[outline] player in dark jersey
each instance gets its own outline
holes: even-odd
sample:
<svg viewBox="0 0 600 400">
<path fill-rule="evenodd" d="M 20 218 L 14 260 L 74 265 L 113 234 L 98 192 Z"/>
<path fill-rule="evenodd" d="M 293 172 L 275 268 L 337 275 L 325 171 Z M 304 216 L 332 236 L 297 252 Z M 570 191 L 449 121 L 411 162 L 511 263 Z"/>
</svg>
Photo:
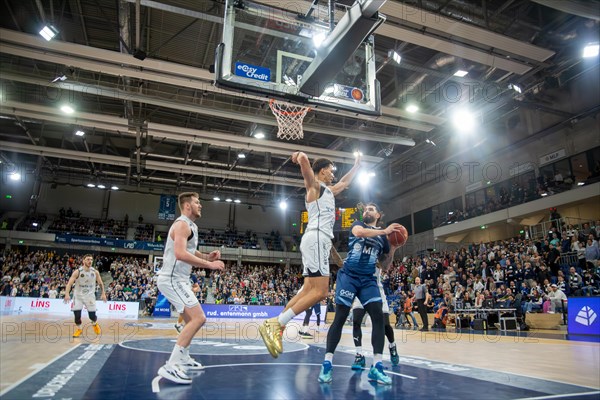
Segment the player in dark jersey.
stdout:
<svg viewBox="0 0 600 400">
<path fill-rule="evenodd" d="M 369 202 L 364 209 L 363 220 L 354 222 L 349 239 L 349 251 L 342 268 L 338 273 L 336 287 L 336 308 L 335 317 L 328 333 L 325 360 L 322 365 L 318 380 L 322 383 L 328 383 L 332 381 L 332 364 L 333 354 L 340 340 L 343 327 L 351 309 L 354 298 L 358 298 L 371 318 L 373 324 L 372 339 L 374 359 L 368 376 L 371 381 L 383 384 L 391 384 L 391 378 L 385 374 L 382 359 L 384 343 L 384 319 L 382 307 L 382 299 L 375 275 L 376 264 L 378 260 L 383 271 L 387 270 L 393 258 L 393 254 L 399 246 L 390 246 L 386 236 L 395 231 L 400 231 L 402 225 L 392 224 L 384 229 L 377 228 L 377 224 L 382 215 L 378 206 Z"/>
</svg>

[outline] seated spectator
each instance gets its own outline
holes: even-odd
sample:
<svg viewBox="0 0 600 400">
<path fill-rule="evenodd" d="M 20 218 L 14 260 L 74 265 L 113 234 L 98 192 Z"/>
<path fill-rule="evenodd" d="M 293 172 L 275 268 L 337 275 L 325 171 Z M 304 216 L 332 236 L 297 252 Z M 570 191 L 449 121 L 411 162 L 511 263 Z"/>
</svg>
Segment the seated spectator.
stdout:
<svg viewBox="0 0 600 400">
<path fill-rule="evenodd" d="M 528 298 L 528 301 L 523 302 L 523 313 L 530 313 L 534 311 L 538 311 L 542 309 L 543 303 L 543 298 L 538 289 L 533 288 Z"/>
<path fill-rule="evenodd" d="M 587 270 L 584 274 L 583 279 L 583 284 L 582 291 L 585 296 L 592 296 L 598 294 L 599 290 L 599 282 L 595 276 L 595 275 L 591 270 Z"/>
<path fill-rule="evenodd" d="M 554 313 L 555 312 L 563 312 L 563 301 L 567 301 L 567 296 L 560 290 L 556 284 L 551 284 L 551 290 L 547 296 L 551 303 L 550 308 L 550 312 Z"/>
<path fill-rule="evenodd" d="M 582 291 L 583 281 L 582 277 L 577 273 L 575 267 L 570 267 L 569 272 L 568 282 L 569 288 L 569 293 L 574 296 L 581 296 Z"/>
</svg>

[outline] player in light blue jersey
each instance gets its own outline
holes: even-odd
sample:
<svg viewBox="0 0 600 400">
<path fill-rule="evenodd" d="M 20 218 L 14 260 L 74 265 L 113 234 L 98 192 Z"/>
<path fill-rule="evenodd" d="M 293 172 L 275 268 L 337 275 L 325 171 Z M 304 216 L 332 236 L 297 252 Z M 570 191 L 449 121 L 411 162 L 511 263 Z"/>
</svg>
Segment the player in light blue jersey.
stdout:
<svg viewBox="0 0 600 400">
<path fill-rule="evenodd" d="M 391 246 L 386 236 L 396 231 L 400 232 L 401 225 L 394 223 L 383 229 L 376 227 L 381 215 L 379 207 L 371 202 L 365 206 L 363 213 L 363 221 L 355 221 L 352 226 L 349 241 L 349 251 L 342 269 L 337 273 L 336 294 L 336 308 L 335 317 L 327 336 L 326 354 L 318 380 L 322 383 L 328 383 L 332 381 L 332 364 L 333 354 L 340 340 L 343 327 L 351 309 L 355 297 L 359 299 L 366 311 L 370 316 L 373 324 L 372 341 L 374 358 L 373 363 L 368 375 L 369 380 L 382 384 L 391 384 L 391 378 L 385 374 L 382 362 L 383 349 L 385 340 L 384 333 L 384 319 L 382 305 L 382 299 L 375 274 L 376 265 L 378 260 L 382 271 L 386 271 L 393 259 L 393 255 L 399 246 Z"/>
</svg>

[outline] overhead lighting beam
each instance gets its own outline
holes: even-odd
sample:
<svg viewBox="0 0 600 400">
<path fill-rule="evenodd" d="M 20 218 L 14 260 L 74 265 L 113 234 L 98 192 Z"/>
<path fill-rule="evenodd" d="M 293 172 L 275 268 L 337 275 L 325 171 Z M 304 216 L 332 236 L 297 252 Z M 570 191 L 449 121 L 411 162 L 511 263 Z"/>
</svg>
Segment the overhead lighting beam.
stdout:
<svg viewBox="0 0 600 400">
<path fill-rule="evenodd" d="M 525 58 L 541 62 L 545 61 L 555 54 L 553 51 L 522 41 L 476 26 L 472 24 L 453 20 L 427 10 L 412 6 L 405 3 L 393 1 L 389 1 L 381 7 L 381 12 L 390 17 L 393 17 L 438 31 L 451 33 L 453 38 L 461 38 L 478 43 L 490 48 L 500 49 L 508 53 L 519 55 Z M 375 34 L 381 34 L 380 29 Z"/>
<path fill-rule="evenodd" d="M 214 76 L 207 70 L 148 58 L 144 61 L 140 61 L 128 55 L 104 49 L 64 42 L 53 42 L 49 44 L 41 41 L 34 36 L 6 29 L 0 29 L 0 39 L 3 53 L 64 65 L 67 59 L 69 66 L 95 72 L 119 77 L 123 76 L 198 90 L 223 94 L 260 101 L 264 101 L 264 97 L 224 90 L 216 87 L 212 83 Z M 408 115 L 399 115 L 396 108 L 382 106 L 383 115 L 375 118 L 344 111 L 337 111 L 325 108 L 319 108 L 320 112 L 329 114 L 344 115 L 357 119 L 370 121 L 375 120 L 383 124 L 429 132 L 435 127 L 428 124 L 439 125 L 445 123 L 446 119 L 430 115 L 423 114 L 417 119 Z M 237 113 L 232 119 L 240 119 L 244 114 Z M 269 125 L 275 125 L 274 121 L 265 118 L 268 122 L 263 123 Z"/>
<path fill-rule="evenodd" d="M 155 170 L 183 174 L 202 175 L 210 177 L 225 178 L 253 182 L 295 187 L 304 187 L 304 181 L 299 179 L 247 172 L 237 174 L 227 170 L 190 165 L 176 164 L 165 162 L 146 160 L 145 167 L 150 170 Z M 87 162 L 95 162 L 108 165 L 127 167 L 131 166 L 131 160 L 127 157 L 123 157 L 94 153 L 89 153 L 72 150 L 63 149 L 9 142 L 5 141 L 0 141 L 0 148 L 6 151 L 28 154 Z"/>
<path fill-rule="evenodd" d="M 498 55 L 494 55 L 484 51 L 475 49 L 426 35 L 420 31 L 415 31 L 402 27 L 389 24 L 384 24 L 375 32 L 383 35 L 424 47 L 485 65 L 521 75 L 525 74 L 532 69 L 532 66 L 507 59 Z"/>
<path fill-rule="evenodd" d="M 178 141 L 198 143 L 207 142 L 226 148 L 236 144 L 240 147 L 247 147 L 252 151 L 270 152 L 274 154 L 289 156 L 294 150 L 302 151 L 313 157 L 327 157 L 337 163 L 354 163 L 354 157 L 352 153 L 326 149 L 319 149 L 311 147 L 276 141 L 263 140 L 214 132 L 154 123 L 148 123 L 148 134 L 160 138 L 164 138 Z M 57 115 L 52 107 L 11 101 L 0 104 L 0 113 L 35 119 L 42 121 L 50 121 L 60 123 L 72 123 L 71 117 Z M 81 127 L 102 129 L 122 134 L 128 131 L 128 120 L 121 118 L 81 112 L 78 115 L 77 124 Z M 383 158 L 365 155 L 363 161 L 377 163 L 383 161 Z"/>
</svg>

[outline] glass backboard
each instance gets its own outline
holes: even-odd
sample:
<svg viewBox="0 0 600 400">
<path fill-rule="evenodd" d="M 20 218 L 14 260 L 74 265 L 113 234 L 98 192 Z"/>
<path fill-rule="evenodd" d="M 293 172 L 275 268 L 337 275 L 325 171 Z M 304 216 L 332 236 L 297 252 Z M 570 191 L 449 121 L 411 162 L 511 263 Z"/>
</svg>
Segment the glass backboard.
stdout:
<svg viewBox="0 0 600 400">
<path fill-rule="evenodd" d="M 318 42 L 330 33 L 329 25 L 324 21 L 301 18 L 305 10 L 297 10 L 293 12 L 247 1 L 227 0 L 222 43 L 218 46 L 215 67 L 217 86 L 276 99 L 308 105 L 312 107 L 326 107 L 373 115 L 380 115 L 380 100 L 379 83 L 376 79 L 376 72 L 373 37 L 371 36 L 348 58 L 333 80 L 328 82 L 319 82 L 312 87 L 299 89 L 303 75 L 315 57 Z"/>
</svg>

